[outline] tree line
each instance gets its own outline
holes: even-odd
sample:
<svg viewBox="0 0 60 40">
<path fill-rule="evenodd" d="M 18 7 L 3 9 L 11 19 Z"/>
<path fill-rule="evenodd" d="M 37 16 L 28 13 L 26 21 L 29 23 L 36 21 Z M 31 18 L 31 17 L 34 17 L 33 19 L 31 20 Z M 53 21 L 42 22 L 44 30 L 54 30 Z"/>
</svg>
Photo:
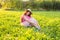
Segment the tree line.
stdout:
<svg viewBox="0 0 60 40">
<path fill-rule="evenodd" d="M 54 0 L 49 1 L 45 0 L 37 0 L 39 1 L 35 0 L 24 1 L 20 0 L 0 0 L 0 8 L 3 8 L 7 10 L 9 9 L 10 10 L 22 10 L 30 8 L 30 9 L 35 10 L 60 10 L 60 1 L 56 0 L 58 1 Z"/>
</svg>

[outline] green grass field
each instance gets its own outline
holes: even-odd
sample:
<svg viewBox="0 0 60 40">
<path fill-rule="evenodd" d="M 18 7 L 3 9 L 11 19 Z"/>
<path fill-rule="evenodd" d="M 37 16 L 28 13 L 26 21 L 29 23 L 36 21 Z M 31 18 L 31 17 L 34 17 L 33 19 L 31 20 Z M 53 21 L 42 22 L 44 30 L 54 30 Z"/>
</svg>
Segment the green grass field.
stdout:
<svg viewBox="0 0 60 40">
<path fill-rule="evenodd" d="M 20 16 L 25 12 L 23 11 L 8 11 L 0 10 L 0 40 L 60 40 L 60 11 L 32 11 L 33 15 L 32 16 L 37 20 L 41 27 L 41 30 L 39 31 L 34 27 L 27 27 L 27 28 L 20 25 Z"/>
</svg>

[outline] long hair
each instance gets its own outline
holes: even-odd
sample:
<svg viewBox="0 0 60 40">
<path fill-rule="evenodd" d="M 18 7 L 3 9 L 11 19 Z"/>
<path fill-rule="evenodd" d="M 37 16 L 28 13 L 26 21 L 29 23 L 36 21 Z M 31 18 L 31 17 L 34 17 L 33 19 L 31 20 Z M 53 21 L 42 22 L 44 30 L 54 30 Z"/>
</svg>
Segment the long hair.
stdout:
<svg viewBox="0 0 60 40">
<path fill-rule="evenodd" d="M 31 13 L 27 16 L 31 17 L 32 12 L 28 10 L 25 10 L 27 11 L 23 14 L 26 15 L 28 11 L 29 12 Z"/>
</svg>

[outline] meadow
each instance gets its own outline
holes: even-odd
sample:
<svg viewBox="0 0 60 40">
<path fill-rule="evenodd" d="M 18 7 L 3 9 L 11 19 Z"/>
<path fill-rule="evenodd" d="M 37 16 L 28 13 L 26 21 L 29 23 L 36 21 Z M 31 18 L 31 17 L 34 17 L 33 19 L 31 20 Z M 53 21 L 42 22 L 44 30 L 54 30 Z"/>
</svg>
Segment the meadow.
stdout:
<svg viewBox="0 0 60 40">
<path fill-rule="evenodd" d="M 32 11 L 33 14 L 32 15 L 38 22 L 40 24 L 41 30 L 38 30 L 34 27 L 25 27 L 20 25 L 20 16 L 25 12 L 23 11 L 10 11 L 0 10 L 0 40 L 60 40 L 60 11 Z"/>
</svg>

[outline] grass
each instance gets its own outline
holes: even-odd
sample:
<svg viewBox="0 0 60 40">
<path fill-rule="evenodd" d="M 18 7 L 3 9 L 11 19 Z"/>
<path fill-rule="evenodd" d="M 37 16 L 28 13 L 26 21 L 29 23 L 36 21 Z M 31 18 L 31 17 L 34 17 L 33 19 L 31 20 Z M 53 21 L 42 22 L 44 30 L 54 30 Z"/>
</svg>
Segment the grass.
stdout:
<svg viewBox="0 0 60 40">
<path fill-rule="evenodd" d="M 10 11 L 0 10 L 0 40 L 60 40 L 60 12 L 58 11 L 32 11 L 33 15 L 32 16 L 37 20 L 41 27 L 41 30 L 39 31 L 34 27 L 29 27 L 27 28 L 20 25 L 20 16 L 25 12 L 23 11 Z"/>
</svg>

